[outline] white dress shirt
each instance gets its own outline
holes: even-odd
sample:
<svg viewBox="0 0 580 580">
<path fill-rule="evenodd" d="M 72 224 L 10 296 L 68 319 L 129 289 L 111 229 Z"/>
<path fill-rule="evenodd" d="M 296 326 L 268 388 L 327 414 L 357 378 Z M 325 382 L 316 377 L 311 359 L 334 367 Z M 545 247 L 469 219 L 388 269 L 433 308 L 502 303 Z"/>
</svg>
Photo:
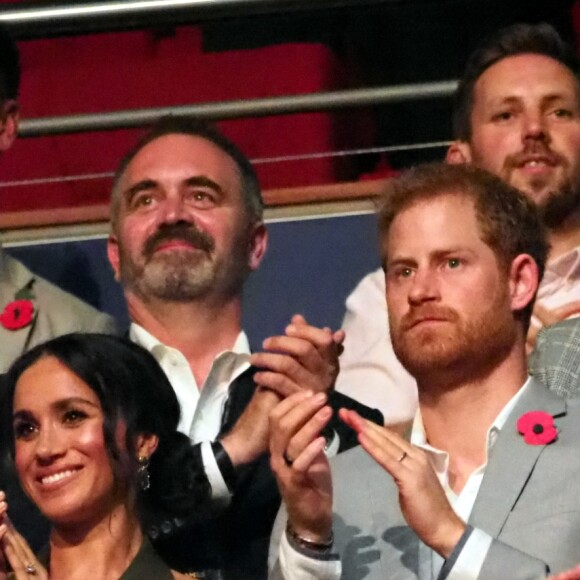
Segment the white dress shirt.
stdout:
<svg viewBox="0 0 580 580">
<path fill-rule="evenodd" d="M 419 408 L 416 413 L 411 434 L 411 443 L 424 450 L 428 453 L 433 467 L 449 501 L 454 511 L 463 521 L 467 522 L 470 516 L 482 482 L 487 464 L 487 457 L 508 417 L 530 381 L 529 377 L 522 387 L 503 408 L 487 431 L 486 440 L 486 461 L 472 472 L 460 493 L 456 494 L 450 487 L 448 477 L 449 453 L 437 449 L 428 444 Z M 468 580 L 477 578 L 492 542 L 492 537 L 476 527 L 466 543 L 447 580 Z M 423 544 L 419 548 L 428 551 L 431 557 L 431 577 L 436 579 L 444 561 L 440 556 Z M 426 553 L 420 561 L 430 561 Z"/>
<path fill-rule="evenodd" d="M 193 443 L 201 443 L 201 453 L 205 471 L 212 489 L 212 495 L 214 499 L 229 501 L 230 493 L 218 467 L 211 446 L 219 432 L 224 408 L 231 383 L 250 367 L 250 350 L 247 337 L 242 330 L 238 336 L 231 350 L 220 353 L 216 356 L 206 380 L 201 387 L 197 385 L 187 359 L 179 350 L 165 345 L 138 324 L 132 322 L 129 332 L 130 339 L 150 352 L 161 366 L 174 390 L 181 408 L 181 417 L 177 430 L 189 436 Z"/>
<path fill-rule="evenodd" d="M 346 312 L 342 326 L 345 332 L 344 351 L 340 358 L 340 370 L 336 384 L 336 390 L 370 407 L 381 411 L 387 424 L 402 422 L 413 418 L 417 408 L 417 388 L 415 379 L 405 370 L 395 355 L 391 344 L 385 294 L 384 270 L 380 269 L 364 277 L 347 299 L 346 304 Z"/>
<path fill-rule="evenodd" d="M 580 247 L 577 247 L 547 264 L 543 278 L 539 287 L 536 302 L 541 305 L 550 310 L 563 306 L 572 302 L 580 301 Z M 540 321 L 532 316 L 532 326 L 541 327 Z M 574 318 L 578 314 L 570 316 Z"/>
</svg>

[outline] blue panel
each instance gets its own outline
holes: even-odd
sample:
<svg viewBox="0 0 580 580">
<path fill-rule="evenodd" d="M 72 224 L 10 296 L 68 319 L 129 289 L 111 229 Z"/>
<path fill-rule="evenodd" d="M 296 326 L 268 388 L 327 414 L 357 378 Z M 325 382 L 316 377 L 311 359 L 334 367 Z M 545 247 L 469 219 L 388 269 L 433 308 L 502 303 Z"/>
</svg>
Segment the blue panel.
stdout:
<svg viewBox="0 0 580 580">
<path fill-rule="evenodd" d="M 316 325 L 338 327 L 344 314 L 344 299 L 364 274 L 376 268 L 379 262 L 376 246 L 375 217 L 371 215 L 360 215 L 269 224 L 270 241 L 268 251 L 260 269 L 250 277 L 245 290 L 244 324 L 254 348 L 258 348 L 265 337 L 282 332 L 293 313 L 302 313 Z M 115 281 L 106 256 L 106 240 L 82 241 L 44 244 L 9 249 L 9 253 L 21 260 L 34 271 L 97 307 L 117 317 L 124 327 L 128 321 L 121 289 Z"/>
</svg>

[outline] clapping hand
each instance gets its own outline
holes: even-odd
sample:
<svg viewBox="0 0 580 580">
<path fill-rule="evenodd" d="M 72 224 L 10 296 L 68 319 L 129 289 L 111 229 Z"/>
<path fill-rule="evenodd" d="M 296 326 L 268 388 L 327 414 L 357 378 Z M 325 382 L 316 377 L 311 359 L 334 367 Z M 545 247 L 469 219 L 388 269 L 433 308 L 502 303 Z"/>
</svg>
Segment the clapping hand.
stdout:
<svg viewBox="0 0 580 580">
<path fill-rule="evenodd" d="M 399 490 L 399 500 L 402 513 L 409 526 L 423 542 L 445 558 L 449 556 L 465 531 L 465 524 L 454 512 L 449 502 L 426 453 L 387 428 L 379 426 L 362 418 L 354 411 L 341 409 L 339 413 L 342 420 L 358 433 L 360 443 L 367 453 L 392 476 Z"/>
<path fill-rule="evenodd" d="M 15 529 L 9 519 L 7 513 L 8 508 L 4 492 L 0 492 L 0 580 L 4 580 L 9 577 L 16 580 L 28 580 L 32 577 L 38 580 L 46 580 L 48 576 L 46 571 L 36 558 L 25 540 Z M 10 568 L 12 571 L 9 576 Z"/>
<path fill-rule="evenodd" d="M 333 333 L 329 328 L 318 328 L 311 325 L 300 315 L 294 315 L 283 336 L 277 336 L 266 339 L 263 344 L 264 352 L 252 354 L 251 363 L 262 370 L 255 375 L 256 382 L 260 385 L 278 392 L 281 396 L 288 396 L 302 389 L 318 392 L 326 392 L 333 388 L 339 369 L 338 358 L 342 351 L 342 343 L 344 339 L 344 332 L 340 330 Z"/>
<path fill-rule="evenodd" d="M 279 485 L 280 491 L 288 512 L 288 521 L 293 530 L 300 536 L 315 542 L 325 542 L 331 537 L 332 523 L 332 488 L 329 464 L 324 452 L 325 439 L 320 434 L 332 416 L 331 408 L 326 405 L 326 396 L 322 393 L 315 394 L 302 391 L 289 397 L 277 405 L 270 415 L 270 443 L 271 465 Z"/>
</svg>

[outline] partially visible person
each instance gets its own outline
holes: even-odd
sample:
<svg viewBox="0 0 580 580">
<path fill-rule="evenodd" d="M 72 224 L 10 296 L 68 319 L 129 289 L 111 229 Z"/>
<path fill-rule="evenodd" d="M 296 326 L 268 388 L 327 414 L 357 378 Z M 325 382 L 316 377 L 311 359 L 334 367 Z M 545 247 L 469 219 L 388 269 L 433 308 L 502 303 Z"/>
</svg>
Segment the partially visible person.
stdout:
<svg viewBox="0 0 580 580">
<path fill-rule="evenodd" d="M 385 302 L 385 292 L 384 271 L 379 268 L 362 279 L 346 300 L 346 311 L 342 325 L 345 334 L 344 351 L 340 358 L 340 370 L 336 384 L 337 390 L 367 405 L 378 409 L 383 413 L 385 424 L 401 423 L 412 419 L 417 407 L 417 392 L 416 381 L 404 368 L 397 358 L 392 348 Z"/>
<path fill-rule="evenodd" d="M 31 272 L 23 264 L 6 254 L 0 246 L 0 345 L 0 373 L 5 372 L 11 362 L 28 349 L 55 336 L 75 331 L 112 333 L 116 330 L 113 319 Z M 0 156 L 12 146 L 17 136 L 19 119 L 18 93 L 20 78 L 19 54 L 16 45 L 5 29 L 0 27 Z"/>
<path fill-rule="evenodd" d="M 580 397 L 580 319 L 570 319 L 543 329 L 539 332 L 535 348 L 530 357 L 530 371 L 533 376 L 544 383 L 549 389 L 564 397 Z"/>
<path fill-rule="evenodd" d="M 580 501 L 576 485 L 580 475 L 580 401 L 560 398 L 527 374 L 526 337 L 534 299 L 548 252 L 547 238 L 537 209 L 517 190 L 486 171 L 465 165 L 436 164 L 416 168 L 388 184 L 379 216 L 380 248 L 385 270 L 388 310 L 395 353 L 418 382 L 419 404 L 409 441 L 344 409 L 340 416 L 357 432 L 361 446 L 332 459 L 332 492 L 326 462 L 316 452 L 325 418 L 324 402 L 288 399 L 272 413 L 272 464 L 287 504 L 289 527 L 282 534 L 281 544 L 294 542 L 304 559 L 301 578 L 383 579 L 388 578 L 532 579 L 569 571 L 579 563 Z M 334 538 L 330 532 L 329 497 L 334 494 Z M 291 579 L 291 569 L 280 557 L 277 567 Z"/>
<path fill-rule="evenodd" d="M 209 509 L 210 489 L 201 467 L 201 459 L 187 437 L 176 430 L 180 415 L 179 405 L 171 386 L 154 358 L 141 348 L 124 339 L 104 335 L 72 334 L 54 339 L 29 351 L 15 362 L 6 376 L 6 404 L 2 407 L 1 431 L 2 455 L 12 464 L 26 493 L 50 522 L 52 527 L 49 547 L 36 557 L 6 518 L 6 504 L 0 511 L 0 550 L 19 578 L 44 576 L 43 569 L 52 578 L 133 578 L 157 580 L 183 577 L 169 569 L 155 552 L 141 529 L 149 521 L 169 517 L 183 517 Z M 11 499 L 7 496 L 9 514 Z"/>
<path fill-rule="evenodd" d="M 545 276 L 540 286 L 528 335 L 528 352 L 532 350 L 538 329 L 580 313 L 580 66 L 574 50 L 565 44 L 553 28 L 545 24 L 535 25 L 517 24 L 501 30 L 487 40 L 470 55 L 456 94 L 453 121 L 455 139 L 446 156 L 449 163 L 469 163 L 492 172 L 527 195 L 540 209 L 549 230 L 550 254 Z M 388 418 L 390 408 L 406 410 L 411 417 L 415 392 L 412 379 L 394 359 L 387 323 L 386 306 L 380 303 L 386 292 L 381 270 L 368 275 L 347 299 L 347 311 L 343 327 L 346 332 L 345 351 L 336 389 L 369 404 L 370 399 Z"/>
</svg>

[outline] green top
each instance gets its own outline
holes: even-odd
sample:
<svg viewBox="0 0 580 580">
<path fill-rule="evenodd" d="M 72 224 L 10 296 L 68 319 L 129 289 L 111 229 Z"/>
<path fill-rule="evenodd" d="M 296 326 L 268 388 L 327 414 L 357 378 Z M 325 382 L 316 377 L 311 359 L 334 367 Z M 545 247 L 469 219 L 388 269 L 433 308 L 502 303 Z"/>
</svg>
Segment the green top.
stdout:
<svg viewBox="0 0 580 580">
<path fill-rule="evenodd" d="M 169 567 L 163 561 L 154 549 L 149 540 L 145 537 L 140 549 L 127 569 L 118 580 L 173 580 L 173 576 Z M 48 569 L 50 558 L 50 552 L 48 547 L 40 552 L 38 556 L 40 563 Z"/>
</svg>

